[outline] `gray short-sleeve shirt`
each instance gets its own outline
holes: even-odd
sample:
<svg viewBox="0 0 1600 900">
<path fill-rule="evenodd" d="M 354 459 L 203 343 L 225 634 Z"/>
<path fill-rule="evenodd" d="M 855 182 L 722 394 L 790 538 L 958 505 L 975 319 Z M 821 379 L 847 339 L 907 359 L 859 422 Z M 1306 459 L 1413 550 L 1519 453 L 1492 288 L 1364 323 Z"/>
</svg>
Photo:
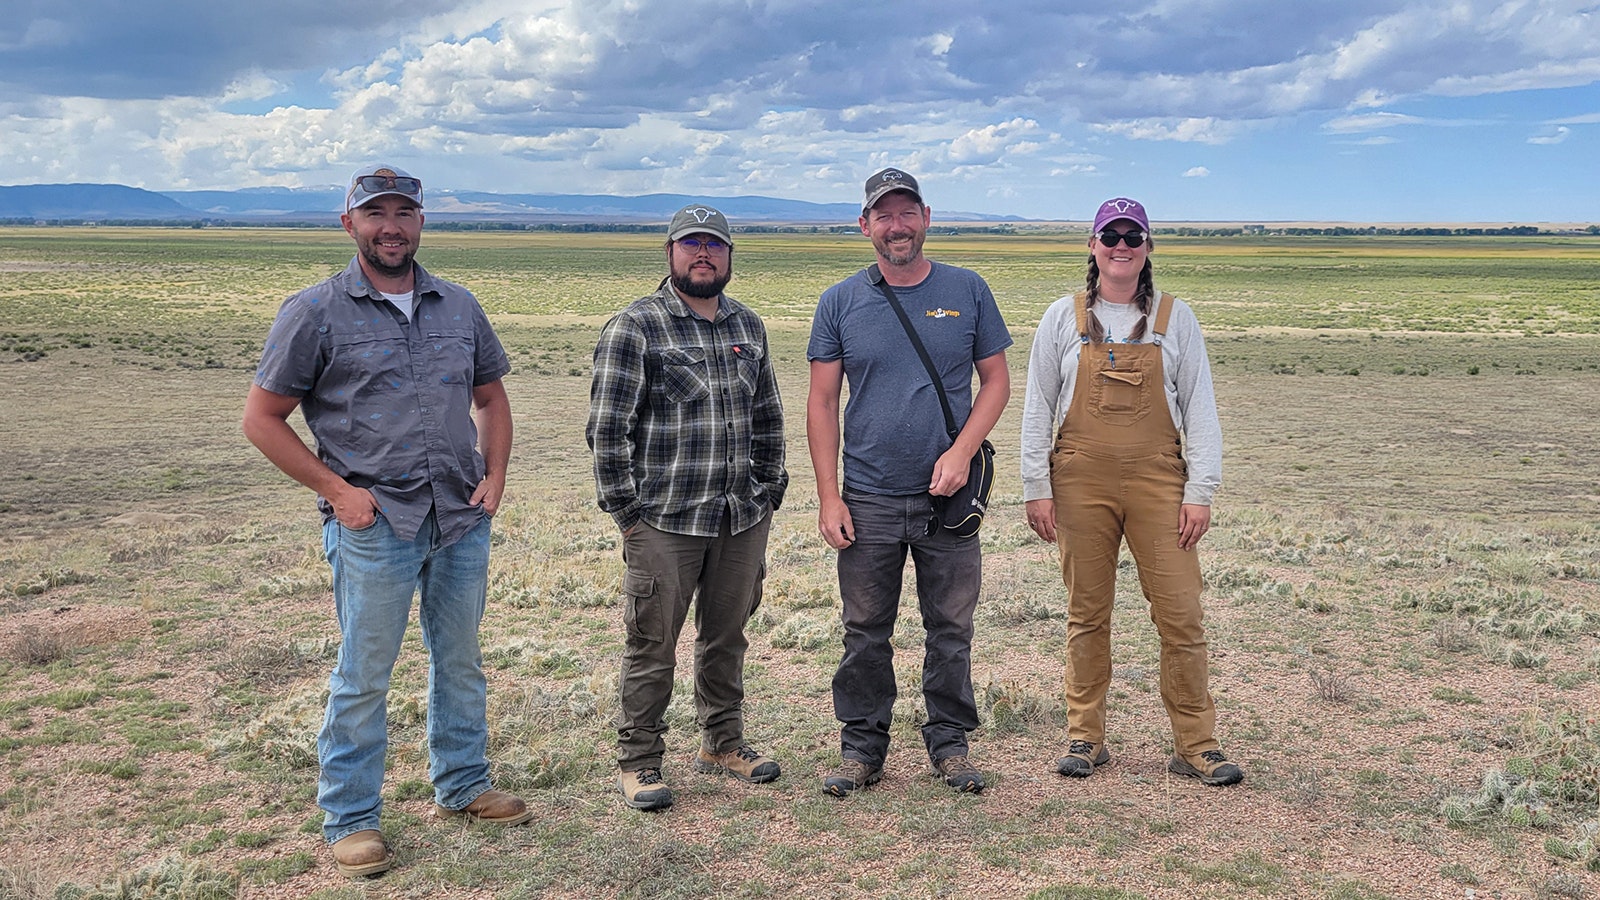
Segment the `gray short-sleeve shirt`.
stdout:
<svg viewBox="0 0 1600 900">
<path fill-rule="evenodd" d="M 472 411 L 472 389 L 501 379 L 510 369 L 509 360 L 475 297 L 462 286 L 434 277 L 416 265 L 414 318 L 408 323 L 366 280 L 356 259 L 344 271 L 285 300 L 271 328 L 254 382 L 268 392 L 301 398 L 301 410 L 314 437 L 318 456 L 330 469 L 354 485 L 372 489 L 386 520 L 400 539 L 412 540 L 432 509 L 446 544 L 456 541 L 479 523 L 485 513 L 467 502 L 485 473 Z M 318 498 L 325 522 L 333 516 L 330 504 Z"/>
<path fill-rule="evenodd" d="M 938 394 L 925 368 L 888 301 L 862 271 L 824 291 L 814 317 L 807 355 L 810 361 L 842 361 L 849 389 L 843 428 L 843 483 L 846 488 L 874 494 L 907 495 L 926 492 L 936 459 L 951 446 Z M 964 424 L 971 410 L 973 363 L 1005 350 L 1013 342 L 988 285 L 974 271 L 935 262 L 929 275 L 918 285 L 893 289 L 940 373 L 958 429 Z"/>
</svg>

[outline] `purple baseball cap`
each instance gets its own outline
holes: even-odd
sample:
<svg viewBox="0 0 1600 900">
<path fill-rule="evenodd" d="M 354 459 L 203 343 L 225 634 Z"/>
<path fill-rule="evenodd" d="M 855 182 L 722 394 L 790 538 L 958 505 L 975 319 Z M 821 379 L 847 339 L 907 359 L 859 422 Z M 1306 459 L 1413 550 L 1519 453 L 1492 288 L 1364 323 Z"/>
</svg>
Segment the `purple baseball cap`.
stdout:
<svg viewBox="0 0 1600 900">
<path fill-rule="evenodd" d="M 1143 205 L 1132 199 L 1119 197 L 1105 201 L 1099 208 L 1093 220 L 1092 231 L 1098 232 L 1107 224 L 1120 219 L 1127 219 L 1136 223 L 1146 233 L 1150 232 L 1149 220 Z"/>
</svg>

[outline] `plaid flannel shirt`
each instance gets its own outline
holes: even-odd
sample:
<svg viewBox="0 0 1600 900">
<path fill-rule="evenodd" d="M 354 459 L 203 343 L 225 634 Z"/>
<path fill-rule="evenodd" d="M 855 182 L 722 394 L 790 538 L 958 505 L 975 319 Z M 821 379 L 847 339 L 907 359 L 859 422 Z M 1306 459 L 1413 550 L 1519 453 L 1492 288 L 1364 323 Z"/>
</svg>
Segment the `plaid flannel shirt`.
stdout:
<svg viewBox="0 0 1600 900">
<path fill-rule="evenodd" d="M 664 281 L 655 293 L 635 302 L 604 325 L 595 351 L 587 441 L 593 453 L 598 503 L 624 531 L 640 520 L 669 533 L 716 537 L 725 513 L 733 534 L 742 533 L 780 505 L 788 483 L 781 402 L 761 318 L 724 294 L 713 322 L 699 318 Z"/>
</svg>

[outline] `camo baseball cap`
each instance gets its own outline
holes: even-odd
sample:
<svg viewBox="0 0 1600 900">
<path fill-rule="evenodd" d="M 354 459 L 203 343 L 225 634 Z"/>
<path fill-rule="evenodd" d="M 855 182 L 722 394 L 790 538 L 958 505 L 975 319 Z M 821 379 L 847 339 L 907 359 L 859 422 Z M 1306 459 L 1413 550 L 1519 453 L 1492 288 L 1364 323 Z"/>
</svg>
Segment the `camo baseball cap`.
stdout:
<svg viewBox="0 0 1600 900">
<path fill-rule="evenodd" d="M 730 228 L 726 218 L 723 213 L 707 205 L 696 203 L 687 206 L 675 213 L 669 225 L 668 240 L 675 241 L 695 233 L 706 233 L 721 239 L 729 245 L 733 245 Z"/>
<path fill-rule="evenodd" d="M 874 174 L 865 182 L 865 197 L 862 208 L 863 215 L 874 206 L 877 201 L 890 192 L 898 190 L 907 191 L 915 197 L 918 203 L 924 203 L 915 177 L 899 169 L 890 167 Z"/>
</svg>

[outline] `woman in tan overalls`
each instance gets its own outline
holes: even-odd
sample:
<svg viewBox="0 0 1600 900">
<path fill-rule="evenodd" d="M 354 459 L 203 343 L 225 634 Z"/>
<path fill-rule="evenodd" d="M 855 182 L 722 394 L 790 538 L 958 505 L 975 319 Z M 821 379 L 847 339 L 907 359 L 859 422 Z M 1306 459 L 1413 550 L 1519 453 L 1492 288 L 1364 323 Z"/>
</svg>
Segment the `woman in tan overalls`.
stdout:
<svg viewBox="0 0 1600 900">
<path fill-rule="evenodd" d="M 1203 337 L 1188 304 L 1153 288 L 1149 221 L 1142 204 L 1120 197 L 1101 205 L 1094 221 L 1085 291 L 1057 300 L 1043 316 L 1031 352 L 1022 437 L 1024 496 L 1029 526 L 1045 540 L 1058 543 L 1069 600 L 1066 678 L 1069 747 L 1056 766 L 1062 776 L 1086 777 L 1111 760 L 1105 741 L 1105 699 L 1111 676 L 1110 631 L 1120 545 L 1127 539 L 1160 641 L 1160 693 L 1173 728 L 1175 748 L 1168 770 L 1215 786 L 1241 782 L 1244 772 L 1224 756 L 1214 735 L 1215 709 L 1208 687 L 1208 662 L 1200 599 L 1202 581 L 1196 546 L 1209 528 L 1211 497 L 1220 483 L 1221 435 Z"/>
</svg>

